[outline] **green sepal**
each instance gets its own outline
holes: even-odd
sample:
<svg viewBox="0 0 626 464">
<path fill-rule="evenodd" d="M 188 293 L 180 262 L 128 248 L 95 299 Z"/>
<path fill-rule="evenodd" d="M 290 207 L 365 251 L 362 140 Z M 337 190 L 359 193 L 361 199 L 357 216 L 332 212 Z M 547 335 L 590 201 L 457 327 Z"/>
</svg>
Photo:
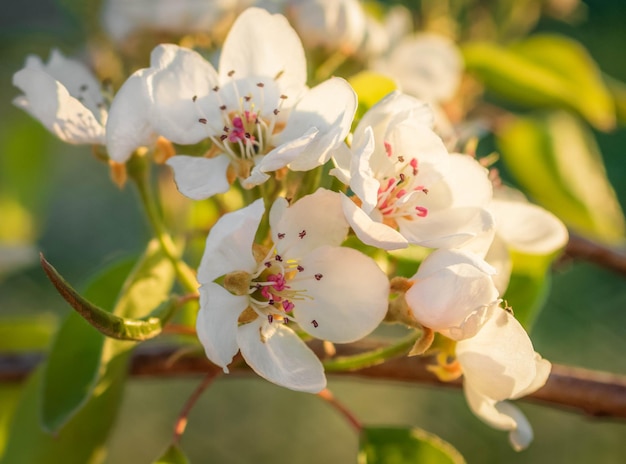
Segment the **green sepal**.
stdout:
<svg viewBox="0 0 626 464">
<path fill-rule="evenodd" d="M 162 456 L 155 460 L 153 464 L 189 464 L 190 462 L 179 446 L 173 444 L 169 446 Z"/>
<path fill-rule="evenodd" d="M 553 34 L 537 34 L 506 48 L 490 42 L 476 42 L 467 44 L 462 48 L 467 70 L 476 76 L 488 89 L 514 103 L 530 107 L 568 108 L 577 112 L 596 128 L 606 131 L 611 130 L 615 125 L 615 107 L 613 99 L 602 78 L 597 65 L 581 44 L 571 39 Z"/>
<path fill-rule="evenodd" d="M 418 428 L 394 427 L 364 427 L 361 432 L 358 460 L 358 464 L 462 464 L 466 462 L 460 453 L 451 445 L 435 435 Z"/>
<path fill-rule="evenodd" d="M 80 295 L 41 254 L 40 258 L 41 264 L 49 279 L 63 298 L 91 325 L 104 335 L 115 339 L 133 341 L 144 341 L 158 336 L 161 332 L 163 327 L 171 318 L 177 309 L 176 298 L 172 296 L 168 302 L 162 304 L 150 314 L 142 318 L 135 319 L 120 317 L 93 304 Z"/>
</svg>

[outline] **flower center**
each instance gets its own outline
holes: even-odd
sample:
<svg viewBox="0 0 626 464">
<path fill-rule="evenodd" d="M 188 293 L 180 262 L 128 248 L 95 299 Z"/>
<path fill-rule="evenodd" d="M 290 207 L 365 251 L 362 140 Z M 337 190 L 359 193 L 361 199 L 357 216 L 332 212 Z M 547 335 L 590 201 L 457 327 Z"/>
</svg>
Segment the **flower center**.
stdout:
<svg viewBox="0 0 626 464">
<path fill-rule="evenodd" d="M 412 220 L 428 216 L 428 209 L 421 205 L 422 194 L 428 194 L 428 189 L 418 183 L 417 178 L 419 171 L 417 158 L 410 158 L 407 162 L 402 155 L 396 157 L 396 176 L 386 176 L 380 180 L 380 186 L 378 190 L 377 201 L 377 207 L 383 216 L 383 221 L 389 225 L 396 226 L 396 218 L 401 217 L 405 219 Z M 385 148 L 389 158 L 393 157 L 393 151 L 391 145 L 385 141 Z"/>
<path fill-rule="evenodd" d="M 254 82 L 250 80 L 234 80 L 235 71 L 231 71 L 227 74 L 231 79 L 223 88 L 216 86 L 211 90 L 215 98 L 213 102 L 219 106 L 219 118 L 210 119 L 204 116 L 199 107 L 199 123 L 206 125 L 209 131 L 209 138 L 213 141 L 215 151 L 227 154 L 232 160 L 237 169 L 239 177 L 245 178 L 254 164 L 254 157 L 266 154 L 274 147 L 272 139 L 274 135 L 282 131 L 285 125 L 284 120 L 280 115 L 284 102 L 288 97 L 282 94 L 278 96 L 277 87 L 274 81 L 278 79 L 283 73 L 279 73 L 267 86 L 264 82 Z M 243 87 L 247 87 L 247 92 L 243 91 Z"/>
</svg>

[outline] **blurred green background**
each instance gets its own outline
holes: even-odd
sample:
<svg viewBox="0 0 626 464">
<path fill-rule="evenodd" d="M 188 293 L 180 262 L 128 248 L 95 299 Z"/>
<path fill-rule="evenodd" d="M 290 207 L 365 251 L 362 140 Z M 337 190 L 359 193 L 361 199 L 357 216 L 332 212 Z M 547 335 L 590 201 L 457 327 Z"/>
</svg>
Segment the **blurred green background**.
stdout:
<svg viewBox="0 0 626 464">
<path fill-rule="evenodd" d="M 0 24 L 0 199 L 20 204 L 35 222 L 19 222 L 25 233 L 36 239 L 36 246 L 79 289 L 94 273 L 116 259 L 141 252 L 150 235 L 131 189 L 117 190 L 110 181 L 107 168 L 90 154 L 90 148 L 69 146 L 54 139 L 37 122 L 10 104 L 18 92 L 11 84 L 11 77 L 30 52 L 46 58 L 53 46 L 70 56 L 80 53 L 87 29 L 73 9 L 51 0 L 24 0 L 4 4 Z M 626 424 L 519 402 L 535 430 L 535 441 L 528 450 L 516 454 L 508 445 L 506 434 L 489 429 L 470 413 L 461 392 L 408 385 L 330 378 L 330 389 L 366 424 L 392 424 L 415 425 L 434 432 L 457 447 L 470 463 L 576 463 L 613 464 L 626 460 Z M 237 463 L 260 462 L 287 463 L 354 462 L 358 439 L 341 417 L 314 396 L 291 392 L 254 378 L 220 378 L 205 394 L 192 413 L 182 445 L 192 462 Z M 626 286 L 622 277 L 584 262 L 564 262 L 557 267 L 550 297 L 531 334 L 536 350 L 551 361 L 626 374 Z M 132 380 L 127 388 L 118 424 L 111 439 L 108 464 L 150 463 L 167 446 L 175 416 L 199 380 L 197 378 Z M 622 1 L 587 1 L 587 21 L 575 26 L 544 19 L 537 25 L 538 30 L 559 32 L 582 41 L 604 71 L 626 82 L 626 3 Z M 18 272 L 0 276 L 0 318 L 29 317 L 46 319 L 63 315 L 70 311 L 34 264 Z M 608 134 L 597 134 L 610 177 L 623 208 L 626 204 L 626 129 L 620 129 Z M 0 228 L 12 227 L 18 216 L 0 217 Z"/>
</svg>

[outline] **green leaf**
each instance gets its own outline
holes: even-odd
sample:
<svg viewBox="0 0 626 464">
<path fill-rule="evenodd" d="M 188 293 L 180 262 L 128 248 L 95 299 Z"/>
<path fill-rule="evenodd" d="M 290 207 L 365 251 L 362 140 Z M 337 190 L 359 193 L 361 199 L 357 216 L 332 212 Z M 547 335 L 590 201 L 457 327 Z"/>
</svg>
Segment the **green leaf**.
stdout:
<svg viewBox="0 0 626 464">
<path fill-rule="evenodd" d="M 56 327 L 56 318 L 50 315 L 44 315 L 39 317 L 19 318 L 12 317 L 0 319 L 0 352 L 42 351 L 48 347 L 54 331 Z"/>
<path fill-rule="evenodd" d="M 7 438 L 10 430 L 10 426 L 13 416 L 14 411 L 19 401 L 21 390 L 21 385 L 17 384 L 5 384 L 0 384 L 0 405 L 3 405 L 0 408 L 0 459 L 7 443 Z"/>
<path fill-rule="evenodd" d="M 615 104 L 616 111 L 616 115 L 618 122 L 622 124 L 626 124 L 626 83 L 620 81 L 605 74 L 604 78 L 608 88 L 614 100 Z"/>
<path fill-rule="evenodd" d="M 42 386 L 42 417 L 44 429 L 56 434 L 91 398 L 102 371 L 106 369 L 108 362 L 130 350 L 135 344 L 114 342 L 93 329 L 78 313 L 71 313 L 60 329 L 44 369 L 44 378 Z M 99 308 L 97 320 L 105 320 L 105 315 L 111 318 L 121 319 L 124 323 L 116 328 L 136 336 L 142 333 L 144 322 L 154 325 L 151 319 L 134 324 L 134 320 L 122 317 L 126 315 L 141 315 L 151 310 L 165 299 L 173 283 L 174 274 L 170 261 L 161 254 L 159 245 L 153 242 L 125 282 L 120 297 L 111 314 Z M 73 305 L 84 307 L 85 300 L 64 281 L 48 263 L 42 260 L 44 268 L 64 297 Z M 102 276 L 102 288 L 107 290 L 109 295 L 115 295 L 118 291 L 109 291 L 116 279 L 118 289 L 121 285 L 121 276 L 125 276 L 129 268 L 128 264 L 123 263 L 112 268 L 110 272 Z M 113 306 L 113 298 L 97 294 L 99 287 L 96 282 L 88 293 L 109 306 Z M 68 381 L 68 368 L 71 368 L 71 381 Z M 92 309 L 97 307 L 87 302 Z"/>
<path fill-rule="evenodd" d="M 165 452 L 162 456 L 157 459 L 153 464 L 189 464 L 190 461 L 188 459 L 182 451 L 177 445 L 171 445 Z"/>
<path fill-rule="evenodd" d="M 362 430 L 360 441 L 359 464 L 462 464 L 466 461 L 455 448 L 435 435 L 418 428 L 380 428 L 366 427 Z"/>
<path fill-rule="evenodd" d="M 44 270 L 61 295 L 86 321 L 103 334 L 111 338 L 134 341 L 144 341 L 159 335 L 163 326 L 172 316 L 176 306 L 175 299 L 156 309 L 154 313 L 139 319 L 124 318 L 111 313 L 93 304 L 77 292 L 41 254 L 40 260 Z"/>
<path fill-rule="evenodd" d="M 507 290 L 503 297 L 512 308 L 516 319 L 520 322 L 529 333 L 548 297 L 551 285 L 551 274 L 550 269 L 554 256 L 542 256 L 522 254 L 513 252 L 511 256 L 513 263 L 513 269 Z"/>
<path fill-rule="evenodd" d="M 358 105 L 353 125 L 353 129 L 358 123 L 358 122 L 368 110 L 388 94 L 396 89 L 397 85 L 393 79 L 378 73 L 370 71 L 363 71 L 350 77 L 348 81 L 358 95 Z"/>
<path fill-rule="evenodd" d="M 567 226 L 588 237 L 609 243 L 617 243 L 623 240 L 626 227 L 626 222 L 614 190 L 609 182 L 600 152 L 592 133 L 577 118 L 566 112 L 554 112 L 539 116 L 518 118 L 502 128 L 497 135 L 497 142 L 504 162 L 519 184 L 532 196 L 535 201 L 559 217 Z"/>
<path fill-rule="evenodd" d="M 515 103 L 533 107 L 568 108 L 577 112 L 600 130 L 611 130 L 615 125 L 615 108 L 612 97 L 601 78 L 599 69 L 587 51 L 577 41 L 557 35 L 538 34 L 506 48 L 492 43 L 482 42 L 471 43 L 462 48 L 467 69 L 481 80 L 489 90 Z"/>
</svg>

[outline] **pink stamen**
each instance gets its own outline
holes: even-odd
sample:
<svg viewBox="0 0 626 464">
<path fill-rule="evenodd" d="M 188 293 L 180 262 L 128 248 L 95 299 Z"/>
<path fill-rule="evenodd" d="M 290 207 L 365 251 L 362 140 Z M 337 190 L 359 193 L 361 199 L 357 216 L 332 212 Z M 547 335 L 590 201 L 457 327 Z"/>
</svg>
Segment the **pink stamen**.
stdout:
<svg viewBox="0 0 626 464">
<path fill-rule="evenodd" d="M 391 157 L 393 152 L 392 151 L 392 147 L 390 143 L 386 141 L 384 142 L 384 146 L 387 156 L 390 157 Z"/>
<path fill-rule="evenodd" d="M 289 312 L 293 310 L 295 306 L 291 301 L 287 300 L 283 300 L 282 302 L 282 306 L 285 312 Z"/>
<path fill-rule="evenodd" d="M 426 217 L 428 213 L 428 212 L 427 208 L 419 206 L 415 207 L 415 208 L 417 212 L 417 216 L 422 217 Z"/>
</svg>

